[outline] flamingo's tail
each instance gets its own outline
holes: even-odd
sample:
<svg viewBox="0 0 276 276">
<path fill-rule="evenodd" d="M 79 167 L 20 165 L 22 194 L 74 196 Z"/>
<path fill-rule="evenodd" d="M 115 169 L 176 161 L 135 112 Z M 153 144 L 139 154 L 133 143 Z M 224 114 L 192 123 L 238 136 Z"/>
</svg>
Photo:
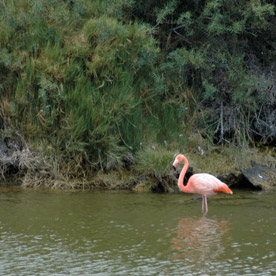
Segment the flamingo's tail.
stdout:
<svg viewBox="0 0 276 276">
<path fill-rule="evenodd" d="M 229 194 L 233 194 L 232 190 L 225 184 L 223 185 L 222 185 L 218 188 L 217 189 L 213 189 L 214 192 L 223 192 Z"/>
</svg>

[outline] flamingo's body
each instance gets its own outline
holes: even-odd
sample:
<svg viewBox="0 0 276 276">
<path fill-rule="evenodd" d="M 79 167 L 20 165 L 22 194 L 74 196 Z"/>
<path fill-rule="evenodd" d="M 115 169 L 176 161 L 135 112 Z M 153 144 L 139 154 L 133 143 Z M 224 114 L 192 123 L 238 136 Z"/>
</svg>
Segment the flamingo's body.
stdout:
<svg viewBox="0 0 276 276">
<path fill-rule="evenodd" d="M 229 194 L 233 193 L 229 187 L 224 183 L 214 176 L 207 173 L 201 173 L 195 174 L 189 178 L 189 181 L 185 187 L 183 183 L 184 177 L 188 168 L 189 164 L 187 159 L 183 154 L 177 155 L 173 164 L 176 168 L 179 162 L 184 161 L 184 166 L 179 176 L 178 182 L 178 186 L 181 191 L 187 193 L 202 194 L 202 209 L 203 213 L 207 213 L 208 211 L 207 196 L 214 195 L 218 192 L 223 192 Z"/>
</svg>

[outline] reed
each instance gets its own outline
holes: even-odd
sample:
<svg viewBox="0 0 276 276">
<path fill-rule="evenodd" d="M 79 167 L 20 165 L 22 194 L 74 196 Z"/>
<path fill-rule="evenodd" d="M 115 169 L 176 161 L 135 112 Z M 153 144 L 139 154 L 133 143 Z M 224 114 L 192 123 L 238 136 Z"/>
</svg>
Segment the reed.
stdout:
<svg viewBox="0 0 276 276">
<path fill-rule="evenodd" d="M 176 152 L 161 147 L 155 148 L 148 147 L 143 150 L 139 151 L 137 155 L 137 162 L 134 166 L 134 168 L 137 172 L 141 174 L 150 175 L 156 178 L 160 181 L 161 181 L 163 177 L 167 177 L 169 175 L 172 168 L 172 163 Z"/>
<path fill-rule="evenodd" d="M 12 126 L 20 131 L 35 151 L 40 149 L 47 155 L 57 157 L 65 171 L 70 171 L 72 175 L 77 174 L 80 166 L 87 170 L 101 169 L 106 170 L 123 167 L 131 155 L 139 149 L 140 143 L 145 142 L 149 139 L 154 140 L 157 136 L 160 140 L 166 134 L 160 125 L 172 123 L 171 106 L 164 101 L 163 96 L 155 91 L 156 60 L 159 49 L 156 42 L 151 35 L 151 29 L 145 25 L 136 23 L 124 24 L 115 18 L 100 12 L 108 6 L 98 3 L 94 18 L 87 18 L 75 4 L 73 10 L 66 4 L 57 7 L 57 1 L 50 1 L 49 8 L 51 12 L 47 9 L 45 1 L 40 1 L 36 4 L 27 2 L 17 11 L 11 3 L 3 8 L 7 17 L 16 12 L 16 23 L 10 33 L 15 33 L 19 25 L 23 28 L 19 37 L 11 38 L 2 31 L 1 35 L 5 38 L 4 49 L 12 42 L 11 53 L 1 51 L 7 60 L 4 67 L 11 75 L 16 73 L 17 77 L 12 87 L 3 87 L 5 101 L 11 101 L 11 106 L 8 112 L 13 119 Z M 11 68 L 15 67 L 17 61 L 21 63 L 14 73 Z M 44 11 L 43 16 L 39 17 L 38 11 Z M 166 121 L 165 114 L 171 119 Z M 8 115 L 6 110 L 2 118 Z M 14 56 L 19 56 L 19 61 Z M 6 23 L 1 21 L 2 26 Z M 95 7 L 95 3 L 90 8 Z"/>
</svg>

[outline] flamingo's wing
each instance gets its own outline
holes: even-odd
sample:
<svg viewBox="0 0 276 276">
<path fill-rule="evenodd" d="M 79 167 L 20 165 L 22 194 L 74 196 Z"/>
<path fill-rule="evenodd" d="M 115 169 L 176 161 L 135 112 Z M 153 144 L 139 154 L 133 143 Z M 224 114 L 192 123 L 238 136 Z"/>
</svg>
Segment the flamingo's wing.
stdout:
<svg viewBox="0 0 276 276">
<path fill-rule="evenodd" d="M 190 180 L 189 180 L 192 191 L 190 192 L 197 193 L 207 195 L 213 195 L 220 191 L 220 189 L 224 186 L 226 186 L 226 184 L 225 184 L 215 177 L 209 174 L 205 173 L 199 173 L 201 174 L 196 174 L 191 177 Z"/>
</svg>

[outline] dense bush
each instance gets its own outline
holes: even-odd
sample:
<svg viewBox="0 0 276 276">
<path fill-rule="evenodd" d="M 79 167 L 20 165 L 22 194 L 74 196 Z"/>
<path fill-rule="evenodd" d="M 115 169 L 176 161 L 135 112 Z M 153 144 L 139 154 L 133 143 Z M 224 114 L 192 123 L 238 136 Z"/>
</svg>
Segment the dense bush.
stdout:
<svg viewBox="0 0 276 276">
<path fill-rule="evenodd" d="M 155 36 L 160 41 L 165 60 L 161 67 L 167 89 L 180 95 L 180 87 L 188 87 L 188 94 L 183 102 L 190 107 L 190 102 L 196 103 L 199 113 L 201 129 L 206 129 L 210 136 L 218 142 L 228 139 L 239 143 L 254 139 L 261 139 L 265 141 L 271 141 L 275 139 L 276 110 L 275 69 L 276 51 L 275 47 L 276 31 L 275 6 L 272 1 L 261 1 L 257 0 L 245 1 L 219 1 L 215 0 L 201 1 L 194 0 L 185 2 L 177 0 L 151 1 L 146 4 L 140 0 L 136 0 L 127 5 L 125 16 L 134 20 L 140 20 L 148 23 L 155 27 Z M 191 97 L 189 88 L 193 90 L 194 97 Z"/>
<path fill-rule="evenodd" d="M 172 107 L 164 100 L 161 93 L 155 91 L 155 79 L 159 72 L 156 68 L 158 51 L 157 43 L 151 35 L 151 29 L 144 24 L 132 23 L 123 23 L 113 16 L 109 16 L 93 9 L 93 7 L 76 5 L 71 0 L 70 4 L 57 1 L 23 1 L 18 9 L 11 4 L 2 3 L 1 38 L 1 69 L 2 73 L 1 86 L 1 127 L 7 136 L 8 130 L 17 130 L 38 149 L 56 156 L 64 163 L 78 171 L 76 164 L 91 167 L 111 168 L 122 165 L 132 159 L 131 155 L 139 148 L 141 143 L 150 140 L 162 139 L 160 133 L 164 136 L 169 130 L 164 131 L 161 126 L 163 122 L 167 125 L 174 120 L 169 111 Z M 172 120 L 167 120 L 163 111 L 170 115 Z M 98 8 L 106 8 L 102 4 L 98 3 Z"/>
</svg>

